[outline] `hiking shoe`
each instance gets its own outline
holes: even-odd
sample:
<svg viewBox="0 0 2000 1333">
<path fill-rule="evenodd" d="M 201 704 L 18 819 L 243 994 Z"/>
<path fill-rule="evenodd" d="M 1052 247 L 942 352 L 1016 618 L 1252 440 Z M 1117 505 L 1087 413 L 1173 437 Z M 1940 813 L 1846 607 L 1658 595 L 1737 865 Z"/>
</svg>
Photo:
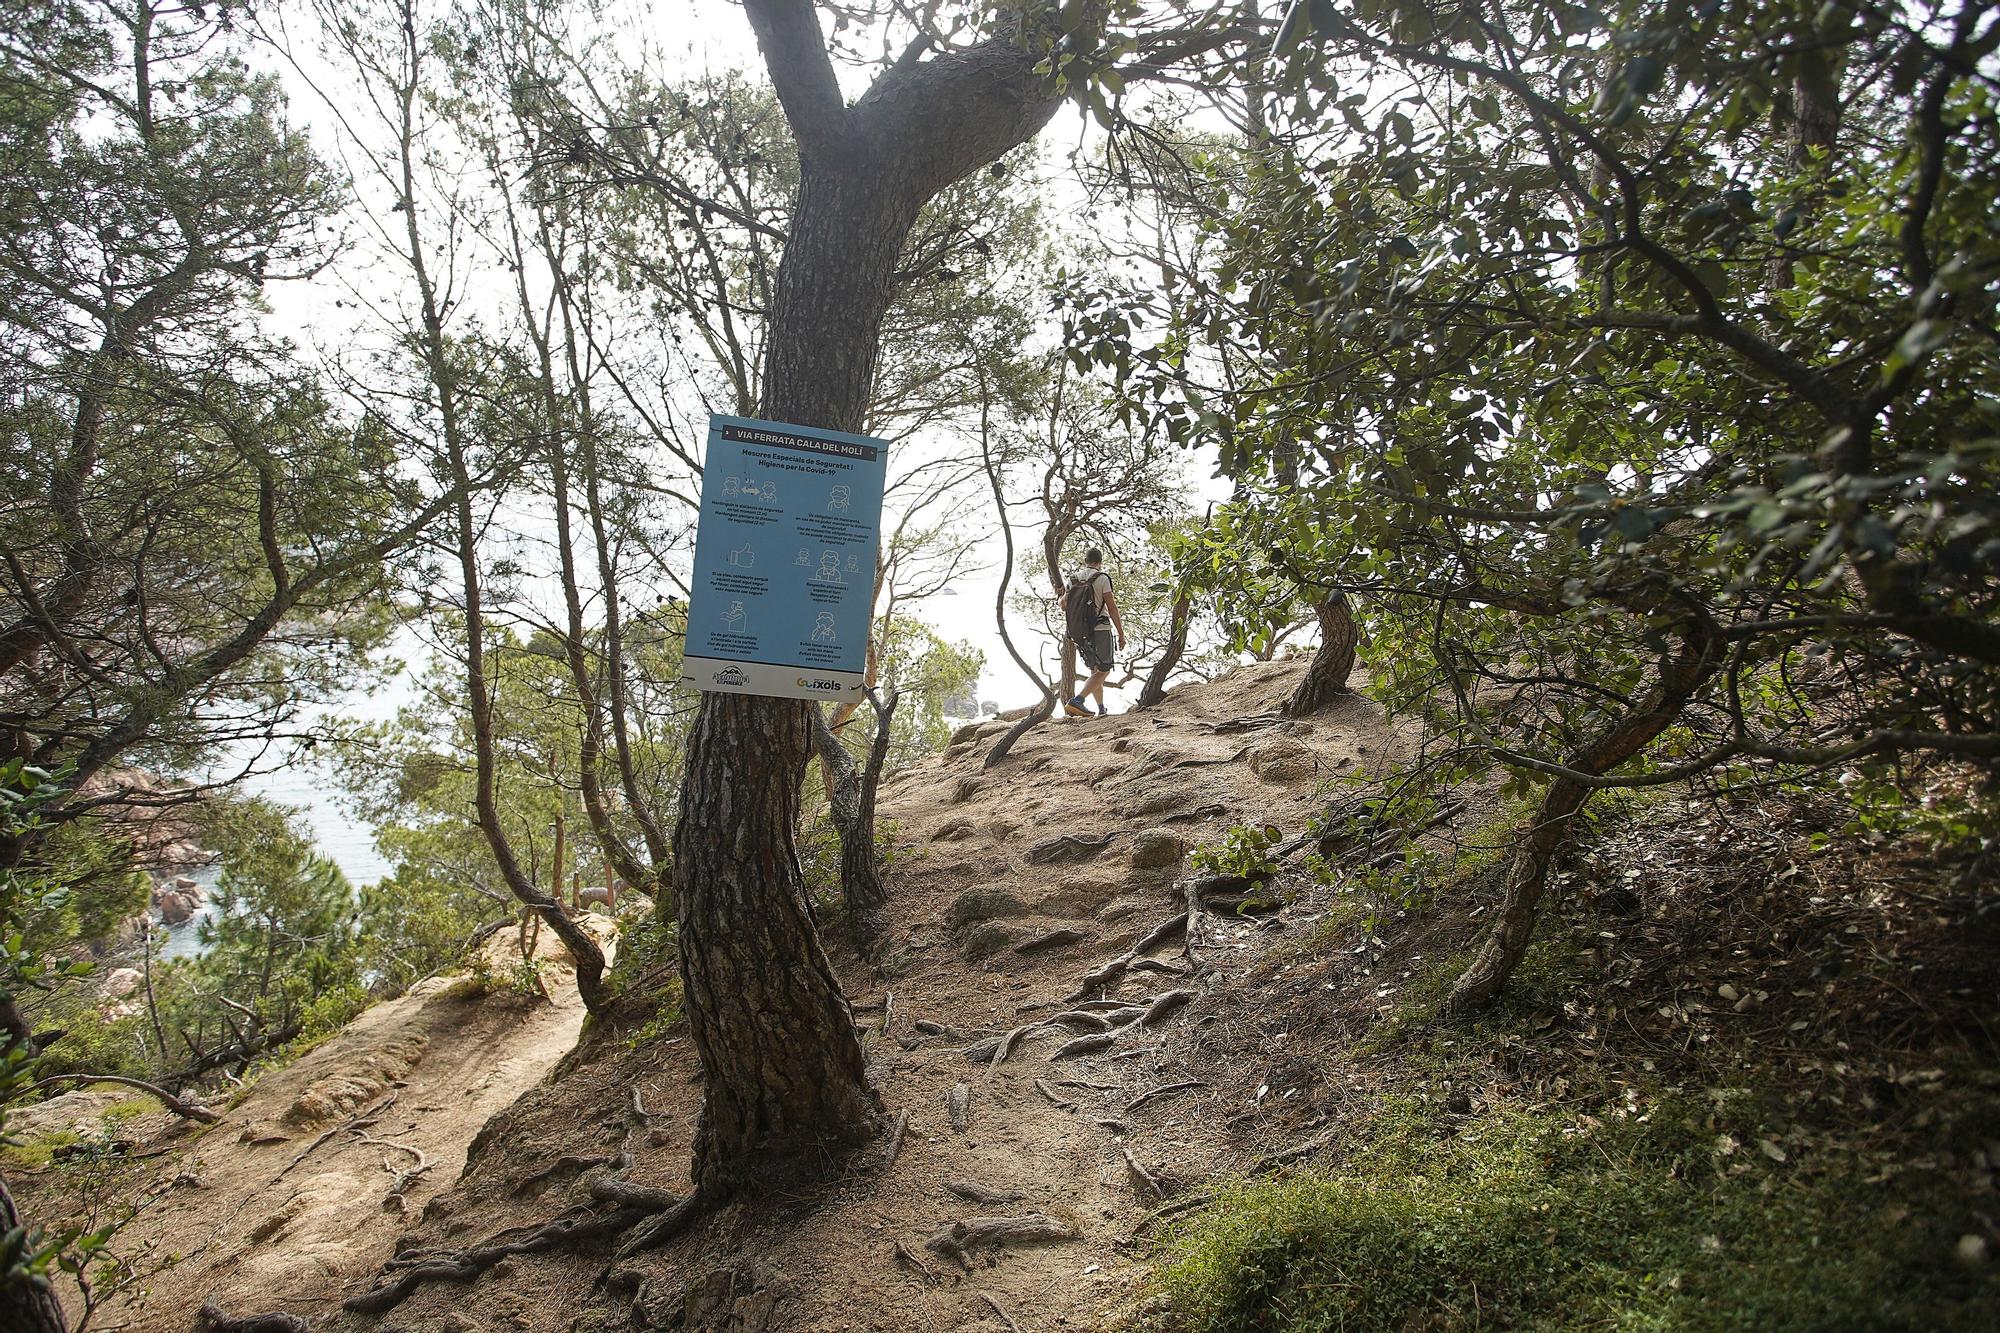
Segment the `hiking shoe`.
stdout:
<svg viewBox="0 0 2000 1333">
<path fill-rule="evenodd" d="M 1065 701 L 1065 711 L 1068 716 L 1075 717 L 1086 717 L 1093 716 L 1092 711 L 1082 703 L 1081 696 L 1077 696 Z"/>
</svg>

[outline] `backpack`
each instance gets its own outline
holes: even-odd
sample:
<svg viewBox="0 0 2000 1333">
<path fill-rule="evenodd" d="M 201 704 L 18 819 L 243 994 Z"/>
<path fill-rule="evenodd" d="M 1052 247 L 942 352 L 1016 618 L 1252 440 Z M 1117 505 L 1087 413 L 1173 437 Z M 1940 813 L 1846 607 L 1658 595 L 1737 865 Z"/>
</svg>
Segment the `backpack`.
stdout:
<svg viewBox="0 0 2000 1333">
<path fill-rule="evenodd" d="M 1098 606 L 1093 590 L 1096 579 L 1102 574 L 1102 570 L 1089 572 L 1082 578 L 1072 574 L 1062 600 L 1067 633 L 1072 641 L 1088 647 L 1100 619 Z"/>
</svg>

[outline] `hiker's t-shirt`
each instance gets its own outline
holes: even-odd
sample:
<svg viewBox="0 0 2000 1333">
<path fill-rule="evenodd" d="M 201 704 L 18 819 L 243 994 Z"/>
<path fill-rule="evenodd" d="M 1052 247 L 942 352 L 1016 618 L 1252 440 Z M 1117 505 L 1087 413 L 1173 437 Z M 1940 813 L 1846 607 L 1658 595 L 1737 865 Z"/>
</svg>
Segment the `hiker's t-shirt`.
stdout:
<svg viewBox="0 0 2000 1333">
<path fill-rule="evenodd" d="M 1112 580 L 1108 572 L 1101 569 L 1094 570 L 1085 567 L 1074 572 L 1070 577 L 1073 584 L 1088 584 L 1091 589 L 1098 624 L 1106 623 L 1108 619 L 1105 610 L 1106 597 L 1112 592 Z"/>
</svg>

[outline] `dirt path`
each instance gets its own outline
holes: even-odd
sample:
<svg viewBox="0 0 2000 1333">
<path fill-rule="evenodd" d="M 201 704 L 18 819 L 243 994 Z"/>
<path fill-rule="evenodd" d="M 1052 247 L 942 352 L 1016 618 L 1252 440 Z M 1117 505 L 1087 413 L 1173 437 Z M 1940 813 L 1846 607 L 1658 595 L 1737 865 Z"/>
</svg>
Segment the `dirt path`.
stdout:
<svg viewBox="0 0 2000 1333">
<path fill-rule="evenodd" d="M 1132 1294 L 1145 1257 L 1130 1237 L 1151 1211 L 1190 1183 L 1244 1169 L 1271 1145 L 1294 1142 L 1306 1102 L 1280 1077 L 1286 1033 L 1267 1034 L 1215 1000 L 1315 919 L 1303 905 L 1263 917 L 1207 918 L 1198 930 L 1199 970 L 1171 931 L 1118 976 L 1086 989 L 1084 979 L 1184 910 L 1177 889 L 1190 849 L 1238 822 L 1272 822 L 1295 832 L 1323 801 L 1326 781 L 1380 758 L 1393 741 L 1373 707 L 1351 698 L 1302 723 L 1274 716 L 1304 662 L 1246 668 L 1217 683 L 1177 691 L 1162 710 L 1040 727 L 993 771 L 980 762 L 1004 724 L 988 724 L 900 776 L 885 789 L 892 939 L 878 973 L 835 948 L 886 1112 L 909 1115 L 900 1154 L 886 1170 L 858 1161 L 843 1178 L 798 1197 L 738 1201 L 670 1247 L 609 1267 L 603 1253 L 515 1255 L 468 1284 L 425 1287 L 379 1323 L 347 1315 L 332 1328 L 582 1333 L 650 1327 L 752 1331 L 1090 1328 Z M 700 1096 L 696 1061 L 681 1029 L 654 1043 L 598 1050 L 558 1083 L 536 1088 L 488 1128 L 486 1151 L 418 1228 L 420 1244 L 457 1246 L 587 1205 L 587 1170 L 560 1167 L 634 1148 L 636 1181 L 681 1190 Z M 1103 1049 L 1058 1056 L 1063 1043 L 1091 1033 L 1089 1020 L 1049 1021 L 1074 1008 L 1145 1004 L 1171 990 L 1193 991 L 1190 1003 L 1153 1023 L 1124 1026 Z M 957 1221 L 985 1216 L 1040 1217 L 1046 1241 L 953 1253 L 926 1244 Z M 1023 1028 L 1004 1063 L 992 1062 L 991 1040 Z M 632 1090 L 647 1114 L 635 1124 Z"/>
<path fill-rule="evenodd" d="M 374 1006 L 334 1038 L 261 1081 L 215 1126 L 160 1162 L 155 1181 L 161 1196 L 121 1234 L 120 1248 L 158 1275 L 118 1298 L 98 1315 L 98 1329 L 185 1330 L 205 1298 L 233 1313 L 280 1308 L 312 1318 L 336 1305 L 344 1285 L 378 1268 L 425 1203 L 457 1179 L 471 1141 L 488 1119 L 533 1087 L 573 1047 L 584 1014 L 570 972 L 544 948 L 547 1002 L 500 991 L 477 997 L 441 978 L 421 984 L 401 998 Z M 503 969 L 516 947 L 510 930 L 488 945 Z"/>
</svg>

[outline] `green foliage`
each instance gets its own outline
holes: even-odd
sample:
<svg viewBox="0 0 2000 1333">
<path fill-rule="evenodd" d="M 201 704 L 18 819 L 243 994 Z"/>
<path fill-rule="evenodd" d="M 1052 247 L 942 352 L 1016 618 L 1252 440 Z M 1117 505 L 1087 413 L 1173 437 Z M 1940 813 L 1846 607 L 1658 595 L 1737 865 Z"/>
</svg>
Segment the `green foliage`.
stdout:
<svg viewBox="0 0 2000 1333">
<path fill-rule="evenodd" d="M 1171 1240 L 1155 1280 L 1168 1308 L 1154 1326 L 1189 1333 L 1446 1330 L 1494 1326 L 1530 1329 L 1984 1328 L 2000 1313 L 2000 1288 L 1952 1259 L 1962 1220 L 1935 1206 L 1935 1183 L 1919 1172 L 1885 1181 L 1837 1171 L 1798 1174 L 1769 1164 L 1741 1174 L 1726 1173 L 1717 1156 L 1716 1106 L 1654 1104 L 1642 1118 L 1572 1123 L 1558 1110 L 1508 1110 L 1456 1129 L 1422 1101 L 1408 1099 L 1385 1106 L 1371 1136 L 1341 1169 L 1231 1190 Z"/>
<path fill-rule="evenodd" d="M 1276 873 L 1279 864 L 1271 852 L 1282 840 L 1282 833 L 1278 826 L 1238 824 L 1226 830 L 1219 842 L 1201 844 L 1190 853 L 1190 865 L 1205 874 L 1237 876 L 1252 881 L 1262 881 Z"/>
</svg>

